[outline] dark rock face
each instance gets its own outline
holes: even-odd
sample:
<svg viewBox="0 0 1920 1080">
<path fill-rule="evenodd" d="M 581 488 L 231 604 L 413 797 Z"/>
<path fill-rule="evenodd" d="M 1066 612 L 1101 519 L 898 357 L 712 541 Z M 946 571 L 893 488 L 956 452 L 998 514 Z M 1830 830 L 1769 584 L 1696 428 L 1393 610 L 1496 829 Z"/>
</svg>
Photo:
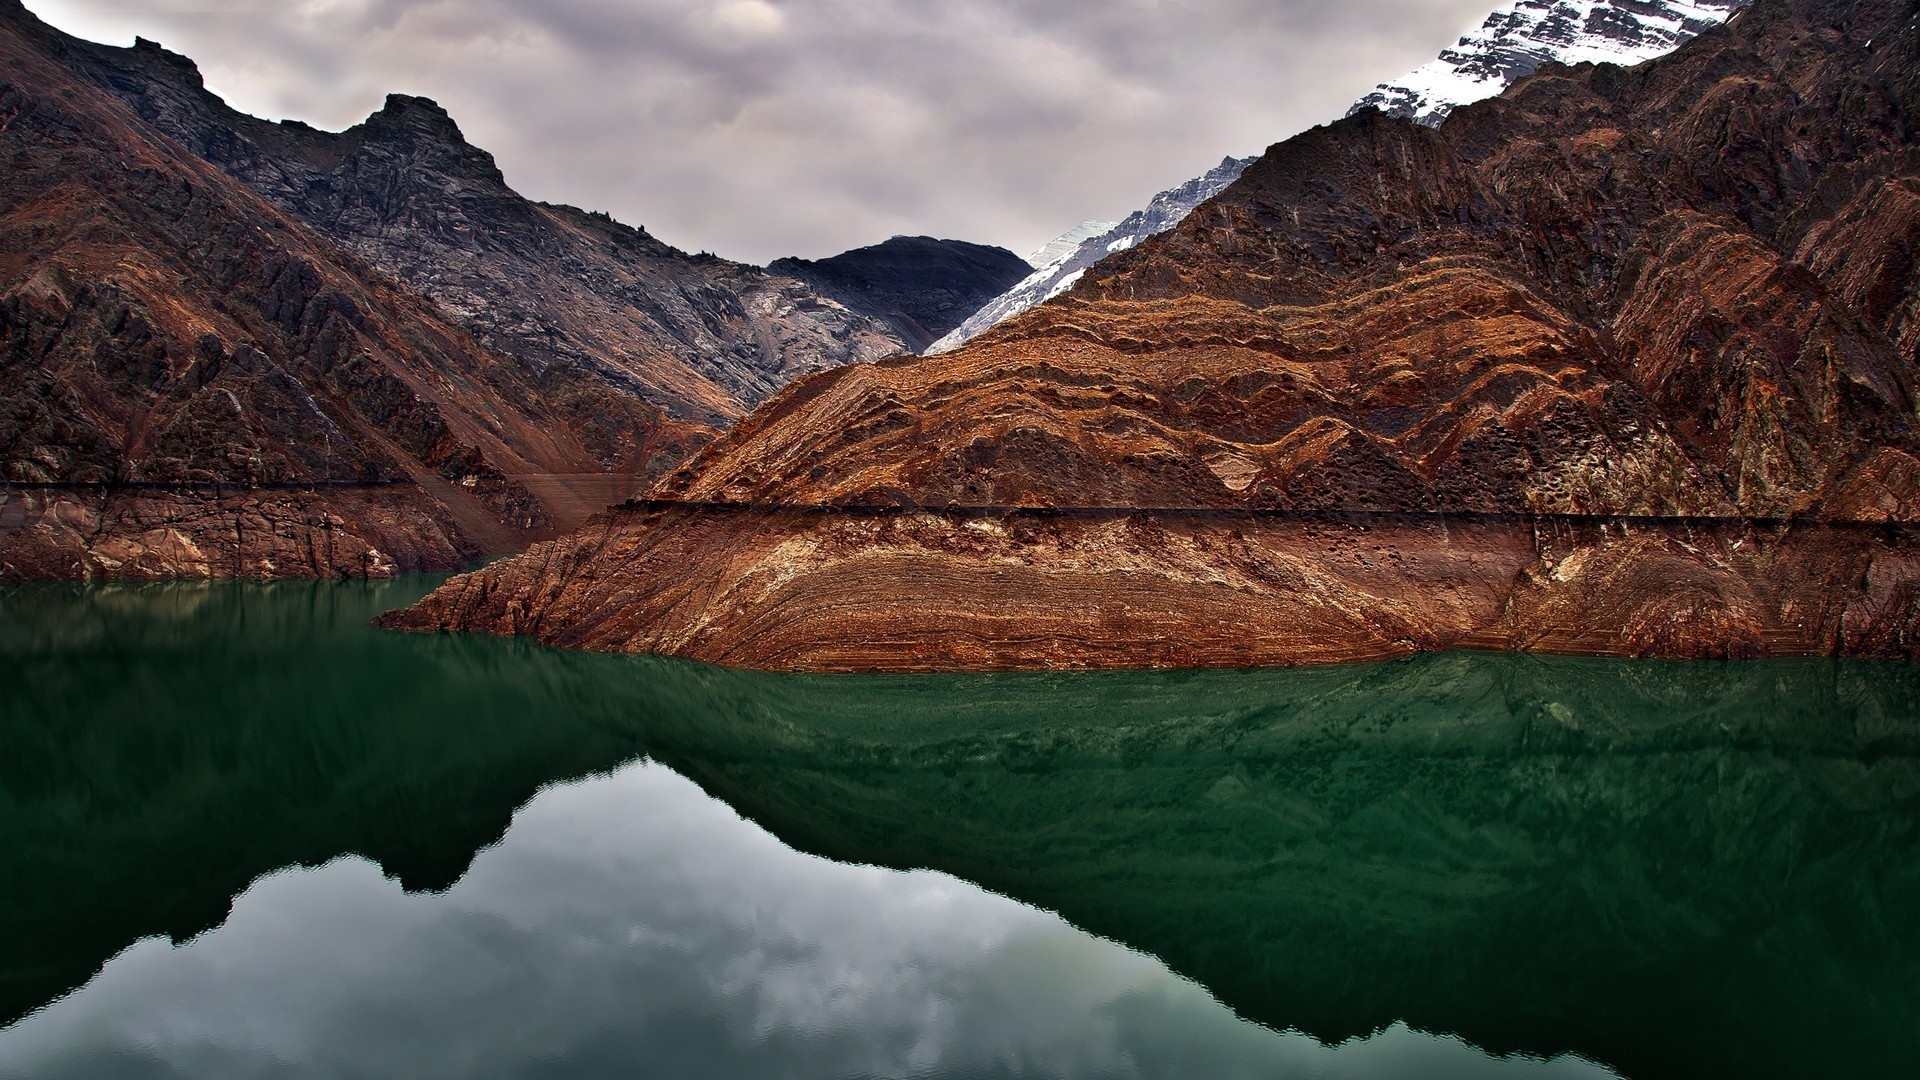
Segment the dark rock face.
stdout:
<svg viewBox="0 0 1920 1080">
<path fill-rule="evenodd" d="M 452 584 L 401 621 L 537 633 L 554 642 L 671 652 L 763 666 L 840 666 L 830 639 L 862 641 L 849 663 L 878 667 L 1272 663 L 1346 658 L 1462 645 L 1675 656 L 1798 653 L 1920 654 L 1920 574 L 1908 534 L 1920 504 L 1913 230 L 1920 53 L 1912 2 L 1760 0 L 1729 23 L 1642 67 L 1550 68 L 1431 129 L 1370 110 L 1278 145 L 1175 229 L 1095 266 L 1073 291 L 936 360 L 902 360 L 829 372 L 788 388 L 655 489 L 689 505 L 672 529 L 709 538 L 685 549 L 630 512 L 596 524 L 565 574 L 531 559 Z M 1066 512 L 1050 539 L 973 528 L 886 530 L 878 523 L 959 504 L 1001 521 L 1013 507 Z M 1329 562 L 1339 546 L 1287 523 L 1329 521 L 1366 529 L 1378 514 L 1414 524 L 1379 527 L 1362 560 L 1382 578 L 1364 587 Z M 748 599 L 817 586 L 839 612 L 875 613 L 858 630 L 809 622 L 805 603 L 756 609 Z M 835 523 L 759 521 L 752 551 L 737 536 L 740 504 L 821 506 Z M 932 576 L 956 583 L 933 625 L 918 616 Z M 1849 540 L 1779 532 L 1789 522 L 1829 523 Z M 710 572 L 705 586 L 655 595 L 645 580 L 686 581 Z M 995 581 L 1019 582 L 1021 618 Z M 1207 514 L 1253 514 L 1259 528 Z M 630 596 L 631 617 L 605 605 Z"/>
<path fill-rule="evenodd" d="M 797 374 L 899 351 L 898 337 L 798 282 L 708 256 L 689 256 L 604 216 L 526 201 L 507 187 L 491 156 L 467 143 L 450 117 L 430 100 L 395 95 L 369 120 L 340 134 L 240 115 L 205 90 L 193 63 L 144 40 L 125 50 L 75 40 L 39 22 L 15 0 L 0 0 L 0 155 L 0 234 L 0 481 L 12 485 L 8 527 L 0 529 L 0 576 L 270 575 L 449 568 L 573 525 L 684 458 L 723 425 Z M 297 538 L 298 556 L 261 537 Z"/>
<path fill-rule="evenodd" d="M 433 300 L 484 345 L 522 360 L 608 468 L 639 470 L 664 416 L 710 426 L 725 426 L 796 375 L 901 351 L 901 341 L 882 325 L 848 310 L 798 282 L 708 255 L 690 255 L 602 214 L 528 201 L 509 188 L 490 154 L 469 144 L 447 112 L 428 99 L 393 94 L 382 109 L 350 130 L 332 134 L 295 122 L 273 123 L 236 112 L 205 89 L 192 62 L 145 41 L 123 50 L 64 38 L 57 45 L 63 61 L 127 104 L 141 119 L 371 264 Z"/>
<path fill-rule="evenodd" d="M 884 322 L 916 353 L 961 324 L 969 315 L 1031 273 L 1032 268 L 1020 257 L 1002 248 L 922 236 L 895 236 L 885 242 L 816 261 L 793 258 L 778 259 L 767 268 L 773 273 L 798 279 L 854 310 Z"/>
<path fill-rule="evenodd" d="M 0 391 L 0 577 L 378 573 L 452 568 L 484 552 L 512 550 L 605 506 L 562 484 L 534 492 L 517 477 L 598 473 L 598 458 L 543 390 L 540 375 L 478 343 L 439 311 L 179 145 L 71 71 L 65 40 L 8 2 L 0 11 Z M 685 448 L 699 430 L 653 413 L 632 422 Z"/>
</svg>

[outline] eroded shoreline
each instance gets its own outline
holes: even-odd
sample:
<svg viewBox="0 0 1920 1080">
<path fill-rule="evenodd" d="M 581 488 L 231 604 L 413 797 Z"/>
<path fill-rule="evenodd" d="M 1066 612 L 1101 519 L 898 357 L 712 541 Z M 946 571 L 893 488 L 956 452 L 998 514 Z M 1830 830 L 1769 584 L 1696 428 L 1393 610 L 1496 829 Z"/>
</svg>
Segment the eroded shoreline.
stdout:
<svg viewBox="0 0 1920 1080">
<path fill-rule="evenodd" d="M 1671 658 L 1833 655 L 1913 659 L 1920 636 L 1920 536 L 1908 525 L 1724 519 L 1616 519 L 1543 516 L 1140 510 L 1037 510 L 694 506 L 634 502 L 518 557 L 454 579 L 412 608 L 382 617 L 381 625 L 404 630 L 467 630 L 528 636 L 547 645 L 607 652 L 652 652 L 741 667 L 804 671 L 971 671 L 1266 666 L 1370 660 L 1456 648 Z"/>
</svg>

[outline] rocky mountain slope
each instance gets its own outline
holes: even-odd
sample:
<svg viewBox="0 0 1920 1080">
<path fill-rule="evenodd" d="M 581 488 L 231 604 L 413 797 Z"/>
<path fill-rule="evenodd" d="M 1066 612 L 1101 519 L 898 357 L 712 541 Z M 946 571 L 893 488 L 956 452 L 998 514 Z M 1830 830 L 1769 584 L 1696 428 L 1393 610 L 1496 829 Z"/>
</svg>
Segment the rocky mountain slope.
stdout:
<svg viewBox="0 0 1920 1080">
<path fill-rule="evenodd" d="M 841 368 L 792 385 L 655 489 L 669 503 L 630 506 L 522 559 L 456 581 L 393 623 L 534 634 L 552 643 L 665 652 L 767 667 L 1031 667 L 1249 663 L 1352 659 L 1458 646 L 1686 656 L 1827 652 L 1914 656 L 1920 643 L 1920 571 L 1912 530 L 1920 494 L 1915 392 L 1920 81 L 1919 5 L 1889 0 L 1761 0 L 1723 27 L 1641 67 L 1547 68 L 1434 129 L 1369 110 L 1275 146 L 1224 193 L 1164 235 L 1106 260 L 1069 294 L 944 357 Z"/>
<path fill-rule="evenodd" d="M 77 40 L 42 23 L 15 0 L 0 0 L 0 37 L 10 59 L 0 117 L 0 204 L 7 245 L 0 266 L 0 577 L 361 574 L 450 567 L 577 523 L 671 466 L 793 375 L 900 351 L 897 336 L 797 281 L 704 255 L 690 256 L 602 215 L 525 201 L 434 102 L 395 95 L 367 122 L 338 134 L 241 115 L 205 90 L 192 62 L 145 40 L 126 50 Z"/>
<path fill-rule="evenodd" d="M 606 505 L 590 487 L 556 482 L 535 491 L 515 476 L 598 472 L 597 458 L 525 366 L 478 343 L 440 311 L 181 146 L 72 70 L 65 40 L 7 1 L 0 12 L 0 398 L 0 578 L 38 577 L 377 574 L 457 566 L 483 552 L 509 550 Z M 674 435 L 654 411 L 652 431 Z"/>
<path fill-rule="evenodd" d="M 1079 239 L 1076 244 L 1070 240 L 1096 223 L 1086 223 L 1034 253 L 1035 269 L 1008 289 L 978 307 L 958 325 L 925 350 L 929 355 L 951 351 L 1002 321 L 1027 310 L 1069 289 L 1086 269 L 1112 253 L 1130 248 L 1148 237 L 1171 228 L 1195 208 L 1233 182 L 1253 159 L 1226 158 L 1207 174 L 1155 195 L 1146 207 L 1129 215 L 1126 219 Z"/>
<path fill-rule="evenodd" d="M 1749 0 L 1518 0 L 1490 14 L 1484 23 L 1428 63 L 1391 82 L 1384 83 L 1353 106 L 1353 113 L 1369 107 L 1431 126 L 1439 125 L 1455 107 L 1496 95 L 1515 80 L 1536 71 L 1543 63 L 1611 63 L 1630 66 L 1669 52 L 1681 42 L 1725 20 Z"/>
<path fill-rule="evenodd" d="M 1361 98 L 1348 115 L 1370 107 L 1431 126 L 1439 125 L 1454 107 L 1490 97 L 1546 62 L 1635 64 L 1669 52 L 1684 40 L 1722 21 L 1749 0 L 1521 0 L 1490 15 L 1483 26 L 1425 65 Z M 1063 293 L 1077 282 L 1081 274 L 1110 254 L 1127 249 L 1178 224 L 1187 214 L 1231 184 L 1255 158 L 1226 159 L 1207 174 L 1155 196 L 1148 206 L 1111 229 L 1085 239 L 1071 251 L 1059 251 L 1027 279 L 989 303 L 927 351 L 948 352 L 1000 322 Z"/>
<path fill-rule="evenodd" d="M 370 263 L 436 302 L 483 344 L 522 359 L 556 401 L 578 403 L 567 411 L 604 464 L 623 471 L 641 467 L 660 415 L 715 427 L 731 422 L 795 375 L 899 351 L 903 344 L 883 326 L 850 312 L 798 282 L 708 255 L 690 255 L 604 215 L 528 201 L 509 188 L 490 154 L 468 144 L 449 115 L 431 100 L 396 94 L 362 124 L 335 134 L 294 122 L 272 123 L 237 112 L 205 89 L 194 63 L 146 40 L 124 50 L 58 36 L 42 27 L 38 33 L 68 64 L 126 103 L 141 119 Z"/>
<path fill-rule="evenodd" d="M 1006 249 L 924 236 L 895 236 L 884 242 L 819 260 L 784 258 L 769 264 L 768 272 L 803 281 L 818 292 L 883 323 L 915 353 L 922 350 L 1030 272 L 1027 262 Z"/>
</svg>

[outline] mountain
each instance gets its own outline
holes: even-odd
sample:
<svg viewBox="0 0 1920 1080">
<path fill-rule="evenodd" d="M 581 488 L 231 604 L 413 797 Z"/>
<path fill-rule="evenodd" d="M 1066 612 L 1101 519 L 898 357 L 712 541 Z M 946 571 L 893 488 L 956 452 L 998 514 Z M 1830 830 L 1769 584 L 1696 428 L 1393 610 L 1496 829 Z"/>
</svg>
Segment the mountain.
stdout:
<svg viewBox="0 0 1920 1080">
<path fill-rule="evenodd" d="M 74 70 L 71 42 L 8 2 L 0 5 L 0 342 L 0 577 L 366 576 L 456 567 L 486 552 L 510 550 L 583 519 L 613 496 L 594 487 L 599 465 L 564 403 L 525 365 L 478 342 L 444 313 L 168 137 Z M 637 401 L 608 421 L 644 429 L 651 446 L 675 446 L 677 458 L 709 435 Z M 518 477 L 559 475 L 559 481 L 531 487 Z"/>
<path fill-rule="evenodd" d="M 1455 107 L 1496 95 L 1517 78 L 1533 73 L 1542 64 L 1616 63 L 1627 67 L 1664 54 L 1685 40 L 1725 20 L 1750 0 L 1518 0 L 1488 16 L 1485 22 L 1428 63 L 1390 83 L 1383 83 L 1353 106 L 1353 113 L 1368 107 L 1431 126 L 1440 124 Z"/>
<path fill-rule="evenodd" d="M 43 24 L 15 0 L 0 0 L 0 43 L 10 63 L 0 81 L 0 233 L 0 577 L 330 576 L 449 569 L 572 526 L 674 464 L 793 374 L 900 351 L 892 333 L 796 281 L 708 256 L 689 256 L 604 216 L 522 200 L 433 102 L 397 95 L 366 122 L 338 135 L 239 115 L 204 89 L 193 63 L 144 40 L 126 50 L 79 41 Z"/>
<path fill-rule="evenodd" d="M 680 420 L 722 428 L 796 375 L 899 351 L 903 344 L 883 326 L 848 311 L 797 282 L 709 255 L 690 255 L 604 215 L 525 200 L 508 186 L 490 154 L 467 143 L 453 119 L 431 100 L 396 94 L 362 124 L 335 134 L 294 122 L 272 123 L 237 112 L 205 89 L 194 63 L 145 40 L 126 50 L 62 37 L 58 46 L 66 62 L 125 103 L 143 120 L 372 265 L 430 298 L 484 344 L 524 360 L 557 398 L 579 400 L 571 414 L 604 464 L 623 471 L 644 467 L 635 454 L 648 443 L 642 424 L 625 418 L 635 400 Z"/>
<path fill-rule="evenodd" d="M 1201 203 L 1229 185 L 1253 159 L 1226 159 L 1205 175 L 1155 195 L 1147 207 L 1090 235 L 1080 236 L 1102 223 L 1087 221 L 1035 252 L 1031 258 L 1036 268 L 1010 288 L 979 307 L 961 323 L 925 350 L 929 354 L 947 353 L 1000 322 L 1066 291 L 1087 268 L 1113 252 L 1124 250 L 1174 225 Z"/>
<path fill-rule="evenodd" d="M 1113 221 L 1086 220 L 1027 255 L 1024 259 L 1032 269 L 1042 269 L 1076 250 L 1083 242 L 1106 233 L 1120 223 Z"/>
<path fill-rule="evenodd" d="M 1920 47 L 1911 0 L 1760 0 L 1728 23 L 1640 67 L 1549 67 L 1432 128 L 1368 110 L 1274 146 L 1226 191 L 1153 242 L 1108 258 L 1069 293 L 948 355 L 842 368 L 793 384 L 633 505 L 527 556 L 454 581 L 392 624 L 527 633 L 555 645 L 662 652 L 753 666 L 842 670 L 1242 664 L 1366 659 L 1458 646 L 1665 657 L 1842 653 L 1913 658 L 1920 649 L 1920 437 L 1915 431 L 1920 251 Z"/>
<path fill-rule="evenodd" d="M 882 322 L 916 353 L 956 326 L 971 313 L 1029 273 L 1027 261 L 1002 248 L 922 236 L 895 236 L 884 242 L 815 261 L 786 257 L 770 264 L 768 272 L 801 281 L 852 310 Z"/>
<path fill-rule="evenodd" d="M 1635 64 L 1668 52 L 1684 40 L 1724 20 L 1748 0 L 1521 0 L 1490 15 L 1484 25 L 1434 60 L 1392 83 L 1385 83 L 1353 105 L 1349 115 L 1369 107 L 1431 126 L 1440 124 L 1454 107 L 1493 96 L 1545 62 Z M 927 351 L 948 352 L 1000 322 L 1066 291 L 1090 265 L 1174 226 L 1201 203 L 1223 190 L 1255 159 L 1227 159 L 1205 175 L 1156 195 L 1145 210 L 1134 213 L 1117 227 L 1088 238 L 1069 253 L 1053 248 L 1055 256 L 1008 292 L 989 303 Z"/>
</svg>

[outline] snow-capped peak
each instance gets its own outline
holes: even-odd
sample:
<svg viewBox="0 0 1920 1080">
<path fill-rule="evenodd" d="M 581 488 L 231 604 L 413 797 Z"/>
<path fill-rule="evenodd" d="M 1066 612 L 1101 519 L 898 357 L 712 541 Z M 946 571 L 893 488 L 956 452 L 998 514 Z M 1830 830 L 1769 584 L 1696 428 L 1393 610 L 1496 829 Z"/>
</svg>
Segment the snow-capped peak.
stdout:
<svg viewBox="0 0 1920 1080">
<path fill-rule="evenodd" d="M 1664 54 L 1685 40 L 1725 20 L 1750 0 L 1519 0 L 1490 14 L 1483 24 L 1428 63 L 1364 96 L 1349 112 L 1371 107 L 1430 126 L 1438 125 L 1455 107 L 1494 96 L 1547 61 L 1563 63 L 1608 62 L 1630 66 Z"/>
</svg>

